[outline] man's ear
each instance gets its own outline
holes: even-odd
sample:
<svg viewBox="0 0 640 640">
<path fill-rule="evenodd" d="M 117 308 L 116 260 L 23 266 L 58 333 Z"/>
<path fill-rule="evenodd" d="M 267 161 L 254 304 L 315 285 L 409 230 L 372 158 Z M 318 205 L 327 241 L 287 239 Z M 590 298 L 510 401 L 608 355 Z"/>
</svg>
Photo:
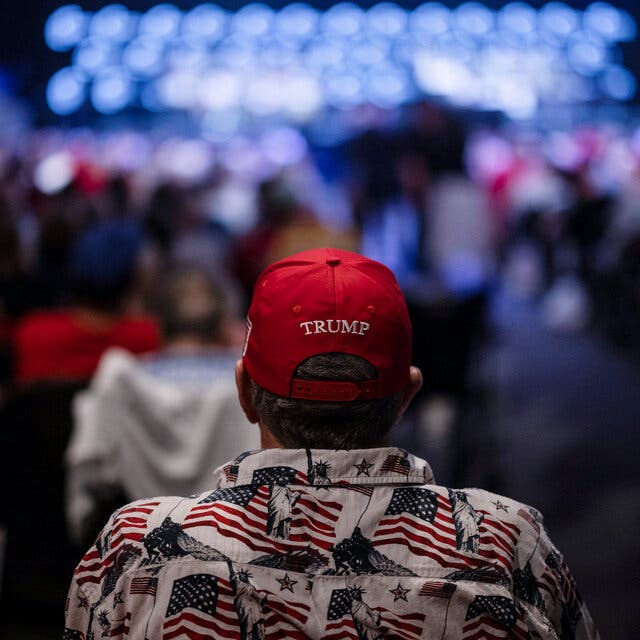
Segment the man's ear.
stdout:
<svg viewBox="0 0 640 640">
<path fill-rule="evenodd" d="M 236 364 L 235 371 L 235 378 L 238 394 L 240 404 L 249 422 L 254 423 L 258 423 L 258 417 L 253 404 L 251 390 L 251 380 L 249 375 L 244 366 L 243 360 L 239 359 Z"/>
<path fill-rule="evenodd" d="M 415 395 L 419 392 L 423 384 L 423 378 L 421 370 L 414 366 L 410 366 L 410 380 L 404 392 L 403 400 L 399 414 L 399 418 L 404 414 Z"/>
</svg>

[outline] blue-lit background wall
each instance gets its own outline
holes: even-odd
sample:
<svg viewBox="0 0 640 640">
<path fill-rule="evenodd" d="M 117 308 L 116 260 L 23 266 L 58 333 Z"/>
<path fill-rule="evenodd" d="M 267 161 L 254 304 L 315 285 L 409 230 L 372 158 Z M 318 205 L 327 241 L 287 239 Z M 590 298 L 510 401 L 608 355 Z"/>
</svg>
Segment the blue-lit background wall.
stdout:
<svg viewBox="0 0 640 640">
<path fill-rule="evenodd" d="M 253 121 L 280 119 L 303 125 L 327 111 L 347 109 L 363 103 L 392 108 L 425 96 L 459 108 L 501 113 L 514 120 L 529 120 L 558 107 L 637 103 L 636 17 L 633 3 L 488 2 L 440 3 L 216 3 L 177 2 L 172 4 L 135 1 L 119 4 L 92 2 L 69 4 L 29 1 L 14 21 L 5 23 L 5 47 L 13 52 L 7 68 L 31 67 L 21 77 L 19 91 L 30 98 L 40 121 L 54 121 L 62 117 L 76 125 L 101 115 L 171 113 L 191 118 L 213 140 Z"/>
</svg>

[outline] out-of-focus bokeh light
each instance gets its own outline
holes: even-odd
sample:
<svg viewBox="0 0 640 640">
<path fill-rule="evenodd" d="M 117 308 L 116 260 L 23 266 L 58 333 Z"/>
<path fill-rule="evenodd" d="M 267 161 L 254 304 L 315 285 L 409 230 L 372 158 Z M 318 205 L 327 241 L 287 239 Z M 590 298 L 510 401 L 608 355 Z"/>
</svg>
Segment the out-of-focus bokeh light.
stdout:
<svg viewBox="0 0 640 640">
<path fill-rule="evenodd" d="M 562 2 L 551 2 L 543 6 L 540 12 L 539 24 L 541 29 L 548 34 L 558 38 L 567 37 L 576 31 L 579 26 L 578 12 Z"/>
<path fill-rule="evenodd" d="M 204 178 L 213 168 L 215 160 L 211 148 L 205 141 L 190 139 L 185 140 L 170 138 L 161 145 L 156 155 L 156 163 L 160 171 L 168 176 L 189 181 L 196 181 Z"/>
<path fill-rule="evenodd" d="M 93 75 L 102 69 L 115 63 L 116 59 L 116 53 L 110 43 L 106 40 L 95 38 L 89 38 L 84 40 L 75 50 L 72 58 L 73 64 L 89 75 Z"/>
<path fill-rule="evenodd" d="M 33 179 L 35 185 L 43 194 L 54 194 L 61 191 L 70 184 L 75 175 L 75 163 L 73 158 L 69 152 L 65 151 L 58 151 L 44 158 L 35 166 Z"/>
<path fill-rule="evenodd" d="M 601 87 L 608 96 L 616 100 L 629 100 L 635 97 L 637 93 L 637 80 L 630 71 L 618 65 L 610 65 L 604 72 L 601 79 Z"/>
<path fill-rule="evenodd" d="M 182 18 L 182 13 L 175 6 L 168 4 L 159 4 L 149 9 L 140 19 L 139 32 L 159 39 L 167 39 L 176 35 L 179 30 Z"/>
<path fill-rule="evenodd" d="M 130 104 L 133 98 L 134 94 L 133 84 L 129 75 L 123 67 L 111 67 L 100 71 L 95 77 L 91 89 L 91 101 L 95 109 L 99 112 L 105 114 L 110 114 L 118 112 L 122 110 Z"/>
<path fill-rule="evenodd" d="M 506 5 L 499 11 L 497 16 L 498 26 L 502 29 L 509 31 L 520 36 L 529 34 L 537 28 L 537 12 L 528 4 L 521 2 L 513 2 Z"/>
<path fill-rule="evenodd" d="M 75 5 L 65 5 L 54 11 L 45 24 L 45 40 L 52 50 L 70 52 L 70 68 L 51 77 L 46 93 L 51 110 L 62 117 L 80 109 L 89 100 L 100 113 L 113 114 L 131 106 L 156 112 L 181 110 L 200 123 L 210 137 L 226 136 L 230 128 L 213 124 L 207 113 L 227 113 L 221 123 L 276 120 L 298 125 L 307 124 L 331 109 L 342 111 L 367 104 L 383 109 L 393 109 L 421 97 L 434 97 L 453 106 L 500 112 L 512 119 L 531 119 L 547 107 L 587 104 L 629 102 L 637 97 L 637 79 L 624 65 L 618 44 L 636 37 L 637 26 L 631 15 L 609 3 L 595 0 L 582 11 L 555 0 L 536 8 L 521 0 L 509 2 L 497 10 L 474 0 L 450 8 L 438 1 L 428 1 L 411 9 L 386 0 L 364 7 L 352 2 L 339 2 L 322 10 L 299 1 L 277 9 L 256 1 L 232 10 L 207 1 L 185 10 L 168 3 L 158 4 L 139 14 L 120 4 L 109 4 L 93 13 Z"/>
<path fill-rule="evenodd" d="M 202 4 L 189 11 L 184 17 L 181 24 L 182 32 L 185 37 L 192 38 L 203 42 L 207 44 L 215 44 L 225 35 L 228 21 L 228 14 L 221 8 L 212 4 Z"/>
<path fill-rule="evenodd" d="M 407 22 L 407 12 L 396 4 L 389 2 L 383 2 L 374 6 L 368 10 L 366 18 L 366 24 L 369 30 L 388 36 L 395 36 L 400 34 L 405 30 Z"/>
<path fill-rule="evenodd" d="M 409 22 L 412 30 L 420 36 L 428 37 L 434 35 L 445 33 L 450 28 L 451 14 L 451 10 L 439 2 L 429 2 L 420 6 L 412 12 L 409 18 Z"/>
<path fill-rule="evenodd" d="M 208 110 L 219 111 L 224 111 L 236 108 L 240 101 L 242 86 L 242 78 L 240 73 L 236 71 L 227 69 L 214 70 L 208 72 L 202 77 L 200 82 L 197 87 L 198 102 L 204 108 Z"/>
<path fill-rule="evenodd" d="M 144 36 L 131 40 L 122 53 L 122 61 L 132 74 L 141 78 L 150 78 L 158 75 L 163 70 L 163 59 L 164 47 L 158 40 Z"/>
<path fill-rule="evenodd" d="M 586 9 L 584 17 L 585 28 L 589 29 L 610 41 L 626 41 L 631 40 L 636 36 L 637 30 L 634 20 L 627 12 L 619 9 L 606 2 L 594 2 Z"/>
<path fill-rule="evenodd" d="M 494 26 L 494 14 L 490 9 L 478 2 L 468 2 L 459 6 L 454 12 L 454 19 L 457 27 L 461 30 L 476 36 L 481 36 L 488 33 Z"/>
<path fill-rule="evenodd" d="M 267 34 L 271 28 L 274 15 L 274 10 L 262 3 L 252 3 L 241 8 L 233 17 L 231 21 L 231 28 L 238 33 L 244 36 L 261 36 Z"/>
<path fill-rule="evenodd" d="M 302 160 L 307 152 L 307 143 L 304 137 L 295 129 L 288 127 L 282 127 L 265 132 L 262 136 L 259 143 L 262 150 L 266 158 L 270 160 L 275 164 L 282 167 L 296 164 Z"/>
<path fill-rule="evenodd" d="M 65 51 L 70 49 L 77 45 L 84 36 L 86 32 L 89 20 L 87 16 L 78 5 L 65 5 L 55 10 L 46 21 L 44 35 L 46 44 L 54 51 Z"/>
<path fill-rule="evenodd" d="M 301 3 L 292 3 L 280 10 L 275 18 L 275 28 L 280 37 L 286 40 L 293 40 L 297 42 L 301 42 L 306 40 L 313 36 L 317 31 L 319 19 L 318 11 L 308 5 Z"/>
<path fill-rule="evenodd" d="M 99 38 L 115 42 L 127 42 L 132 36 L 136 27 L 136 20 L 134 16 L 125 6 L 118 4 L 113 4 L 105 7 L 96 12 L 91 19 L 89 30 L 91 34 Z"/>
<path fill-rule="evenodd" d="M 85 99 L 86 93 L 86 84 L 84 75 L 76 69 L 67 67 L 56 72 L 49 80 L 46 91 L 47 104 L 52 111 L 59 115 L 68 115 L 78 110 L 82 105 Z"/>
<path fill-rule="evenodd" d="M 337 4 L 328 9 L 322 17 L 321 22 L 322 29 L 328 34 L 333 36 L 350 37 L 355 35 L 362 29 L 365 18 L 365 13 L 363 9 L 352 3 L 344 3 Z"/>
</svg>

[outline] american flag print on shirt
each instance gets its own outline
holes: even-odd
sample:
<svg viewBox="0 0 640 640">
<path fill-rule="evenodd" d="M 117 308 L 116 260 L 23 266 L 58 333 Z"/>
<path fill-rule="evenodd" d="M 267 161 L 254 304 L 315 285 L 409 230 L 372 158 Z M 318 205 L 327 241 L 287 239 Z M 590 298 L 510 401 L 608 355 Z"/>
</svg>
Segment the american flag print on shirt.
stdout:
<svg viewBox="0 0 640 640">
<path fill-rule="evenodd" d="M 132 579 L 129 592 L 131 594 L 155 596 L 157 591 L 158 579 L 157 577 L 147 576 L 142 577 L 137 577 Z"/>
<path fill-rule="evenodd" d="M 565 640 L 598 640 L 597 633 L 568 568 L 551 543 L 537 511 L 505 497 L 474 489 L 448 489 L 434 484 L 428 463 L 395 448 L 353 451 L 267 450 L 245 454 L 215 471 L 210 491 L 192 497 L 166 497 L 135 502 L 117 511 L 77 568 L 67 600 L 64 639 L 69 640 L 206 640 L 214 638 L 237 640 L 421 640 L 519 640 L 561 637 Z"/>
<path fill-rule="evenodd" d="M 113 517 L 106 536 L 104 532 L 99 538 L 97 544 L 85 554 L 75 571 L 75 578 L 80 585 L 90 582 L 96 584 L 101 583 L 103 579 L 109 572 L 118 571 L 119 567 L 127 564 L 142 553 L 133 543 L 140 542 L 149 528 L 148 523 L 149 517 L 160 503 L 156 501 L 143 501 L 138 503 L 134 503 L 116 512 Z"/>
<path fill-rule="evenodd" d="M 307 620 L 310 608 L 307 604 L 286 600 L 271 592 L 256 590 L 251 584 L 249 574 L 245 573 L 241 580 L 234 576 L 230 580 L 205 574 L 188 575 L 174 582 L 164 624 L 162 640 L 172 640 L 176 638 L 188 638 L 192 640 L 213 637 L 234 640 L 251 640 L 269 628 L 268 637 L 297 640 L 303 640 L 307 637 L 301 630 Z M 242 593 L 234 582 L 250 587 Z M 247 604 L 242 600 L 249 598 L 251 602 Z"/>
<path fill-rule="evenodd" d="M 523 622 L 522 617 L 515 603 L 510 598 L 502 596 L 488 596 L 478 595 L 467 609 L 462 636 L 463 640 L 500 640 L 507 639 L 528 640 L 530 636 Z"/>
<path fill-rule="evenodd" d="M 341 640 L 347 638 L 354 640 L 366 640 L 378 638 L 393 638 L 405 640 L 416 640 L 421 637 L 425 614 L 420 612 L 405 612 L 393 611 L 381 606 L 370 606 L 364 599 L 365 589 L 356 587 L 347 589 L 340 589 L 332 591 L 327 612 L 327 623 L 323 636 L 323 640 Z"/>
<path fill-rule="evenodd" d="M 194 506 L 189 515 L 185 518 L 184 529 L 212 526 L 222 534 L 238 541 L 253 551 L 262 553 L 289 552 L 308 547 L 326 552 L 335 542 L 335 525 L 344 506 L 336 501 L 323 499 L 304 488 L 293 490 L 298 499 L 293 510 L 289 533 L 286 541 L 267 534 L 267 524 L 269 516 L 269 501 L 272 490 L 268 485 L 251 485 L 229 489 L 220 489 L 214 492 L 199 504 Z"/>
<path fill-rule="evenodd" d="M 380 470 L 384 473 L 396 473 L 407 477 L 411 470 L 411 466 L 406 456 L 405 455 L 391 454 L 385 459 Z"/>
<path fill-rule="evenodd" d="M 479 528 L 479 539 L 478 560 L 474 562 L 473 555 L 458 548 L 453 512 L 450 500 L 441 494 L 428 489 L 408 487 L 394 489 L 391 499 L 374 535 L 374 545 L 378 546 L 398 544 L 408 547 L 413 554 L 431 558 L 443 567 L 462 570 L 482 561 L 495 561 L 511 572 L 514 560 L 514 550 L 520 532 L 517 526 L 509 522 L 499 521 L 487 510 L 479 510 L 483 517 Z"/>
</svg>

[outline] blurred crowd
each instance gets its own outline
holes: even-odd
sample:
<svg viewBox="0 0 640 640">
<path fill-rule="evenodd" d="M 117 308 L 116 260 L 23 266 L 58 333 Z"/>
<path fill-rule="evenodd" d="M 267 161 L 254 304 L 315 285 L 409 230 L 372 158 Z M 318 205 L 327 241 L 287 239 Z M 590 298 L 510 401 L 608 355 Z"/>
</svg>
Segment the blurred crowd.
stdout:
<svg viewBox="0 0 640 640">
<path fill-rule="evenodd" d="M 360 133 L 334 148 L 312 148 L 297 131 L 279 130 L 266 141 L 244 138 L 218 146 L 193 139 L 120 132 L 37 130 L 17 145 L 0 146 L 0 379 L 3 391 L 42 379 L 89 380 L 106 348 L 119 345 L 134 353 L 147 353 L 162 347 L 157 304 L 167 275 L 178 266 L 192 266 L 207 275 L 224 297 L 225 317 L 219 342 L 236 347 L 242 340 L 242 319 L 253 284 L 262 267 L 277 258 L 312 246 L 330 245 L 356 250 L 383 261 L 393 269 L 411 301 L 421 306 L 489 291 L 501 279 L 515 294 L 542 300 L 544 317 L 557 328 L 580 329 L 598 317 L 616 342 L 631 347 L 638 343 L 640 214 L 637 202 L 640 138 L 622 127 L 585 127 L 566 133 L 464 127 L 450 113 L 426 104 L 413 106 L 400 121 L 370 114 Z"/>
</svg>

